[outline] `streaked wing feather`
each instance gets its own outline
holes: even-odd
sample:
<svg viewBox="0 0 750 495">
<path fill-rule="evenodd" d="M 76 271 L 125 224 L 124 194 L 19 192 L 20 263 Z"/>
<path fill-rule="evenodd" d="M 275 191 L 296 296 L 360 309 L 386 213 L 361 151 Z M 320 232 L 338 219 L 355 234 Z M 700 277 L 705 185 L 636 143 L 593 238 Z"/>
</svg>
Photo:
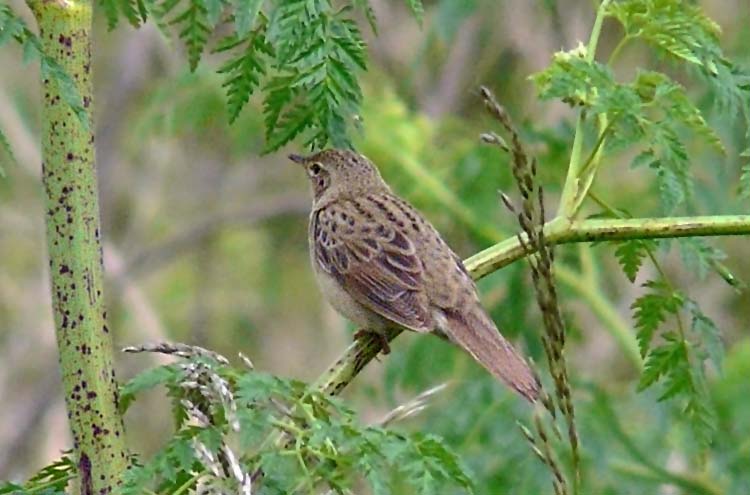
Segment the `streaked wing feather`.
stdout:
<svg viewBox="0 0 750 495">
<path fill-rule="evenodd" d="M 350 210 L 346 204 L 333 203 L 316 212 L 313 218 L 313 224 L 315 258 L 320 268 L 338 279 L 358 302 L 373 311 L 399 324 L 416 331 L 429 331 L 433 329 L 432 319 L 427 304 L 427 300 L 422 293 L 423 268 L 412 242 L 403 234 L 389 227 L 381 225 L 361 225 L 350 220 L 357 213 Z"/>
</svg>

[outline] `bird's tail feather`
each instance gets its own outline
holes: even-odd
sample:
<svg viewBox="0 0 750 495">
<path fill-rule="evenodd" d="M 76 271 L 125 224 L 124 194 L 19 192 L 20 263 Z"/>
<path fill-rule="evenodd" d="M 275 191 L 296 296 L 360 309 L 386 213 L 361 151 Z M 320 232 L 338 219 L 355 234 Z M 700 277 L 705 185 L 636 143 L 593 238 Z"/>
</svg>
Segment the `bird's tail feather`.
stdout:
<svg viewBox="0 0 750 495">
<path fill-rule="evenodd" d="M 462 347 L 468 352 L 497 379 L 501 380 L 531 402 L 535 402 L 539 396 L 540 386 L 539 379 L 527 363 L 506 339 L 500 334 L 492 321 L 480 307 L 469 311 L 450 310 L 442 309 L 445 319 L 445 328 L 440 328 L 449 338 Z"/>
</svg>

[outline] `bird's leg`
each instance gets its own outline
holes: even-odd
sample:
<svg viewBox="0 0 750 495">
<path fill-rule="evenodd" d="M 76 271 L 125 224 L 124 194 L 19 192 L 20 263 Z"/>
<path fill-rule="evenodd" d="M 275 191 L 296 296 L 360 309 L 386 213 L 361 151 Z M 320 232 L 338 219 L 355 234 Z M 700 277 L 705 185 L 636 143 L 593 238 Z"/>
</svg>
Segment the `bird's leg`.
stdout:
<svg viewBox="0 0 750 495">
<path fill-rule="evenodd" d="M 362 328 L 364 329 L 357 330 L 354 334 L 354 339 L 357 340 L 364 337 L 374 334 L 380 341 L 383 354 L 387 355 L 391 351 L 387 336 L 385 333 L 371 330 Z"/>
</svg>

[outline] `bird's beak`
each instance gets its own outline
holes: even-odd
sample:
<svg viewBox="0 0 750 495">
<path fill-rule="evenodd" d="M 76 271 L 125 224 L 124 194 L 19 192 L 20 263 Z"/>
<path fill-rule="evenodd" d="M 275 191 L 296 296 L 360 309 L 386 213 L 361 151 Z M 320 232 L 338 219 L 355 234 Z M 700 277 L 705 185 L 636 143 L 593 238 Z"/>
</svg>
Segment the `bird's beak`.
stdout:
<svg viewBox="0 0 750 495">
<path fill-rule="evenodd" d="M 292 161 L 299 164 L 304 164 L 306 161 L 306 157 L 303 156 L 298 154 L 291 154 L 287 157 Z"/>
</svg>

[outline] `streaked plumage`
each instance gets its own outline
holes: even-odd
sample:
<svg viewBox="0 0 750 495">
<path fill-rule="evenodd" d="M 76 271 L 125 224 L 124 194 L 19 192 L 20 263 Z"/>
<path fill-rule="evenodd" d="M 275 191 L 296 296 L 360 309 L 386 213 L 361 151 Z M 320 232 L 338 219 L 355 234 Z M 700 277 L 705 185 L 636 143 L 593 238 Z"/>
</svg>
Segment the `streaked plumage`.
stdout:
<svg viewBox="0 0 750 495">
<path fill-rule="evenodd" d="M 380 333 L 396 324 L 412 331 L 441 333 L 466 350 L 489 371 L 532 402 L 538 397 L 538 380 L 525 361 L 502 336 L 480 304 L 476 287 L 462 263 L 430 223 L 406 201 L 393 194 L 369 159 L 350 151 L 327 150 L 305 158 L 293 154 L 290 158 L 304 165 L 312 184 L 314 198 L 309 227 L 311 261 L 321 290 L 337 311 L 366 330 Z"/>
</svg>

